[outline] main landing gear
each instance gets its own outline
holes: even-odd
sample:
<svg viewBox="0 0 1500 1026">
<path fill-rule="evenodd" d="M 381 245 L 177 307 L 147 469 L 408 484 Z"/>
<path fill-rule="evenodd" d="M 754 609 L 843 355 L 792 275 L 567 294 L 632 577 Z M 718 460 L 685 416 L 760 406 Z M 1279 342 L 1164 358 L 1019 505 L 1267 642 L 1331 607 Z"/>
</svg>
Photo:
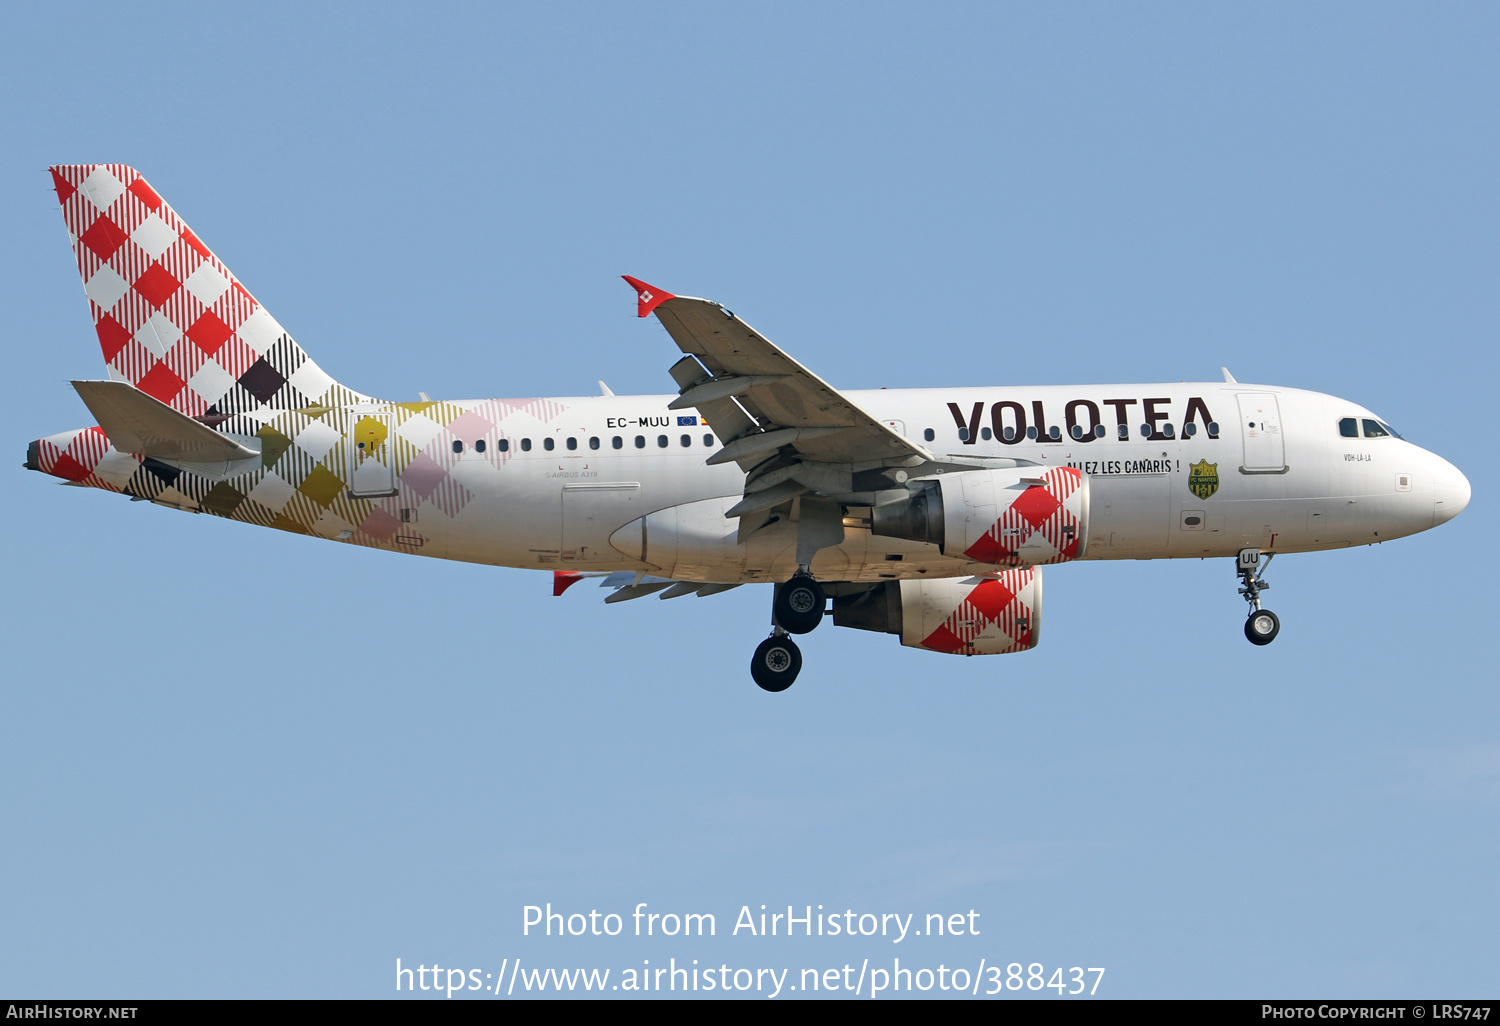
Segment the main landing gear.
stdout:
<svg viewBox="0 0 1500 1026">
<path fill-rule="evenodd" d="M 812 576 L 800 573 L 777 587 L 773 603 L 773 620 L 788 632 L 795 634 L 807 634 L 816 628 L 823 620 L 826 606 L 826 595 L 820 584 Z"/>
<path fill-rule="evenodd" d="M 800 672 L 802 661 L 800 650 L 789 635 L 810 633 L 822 622 L 827 604 L 826 593 L 814 578 L 803 570 L 788 581 L 777 586 L 773 602 L 773 633 L 757 647 L 751 663 L 752 676 L 758 686 L 769 692 L 781 692 L 790 687 Z"/>
<path fill-rule="evenodd" d="M 1247 639 L 1253 644 L 1260 646 L 1268 645 L 1275 639 L 1279 631 L 1279 619 L 1274 613 L 1261 607 L 1260 593 L 1271 586 L 1262 577 L 1274 557 L 1274 553 L 1265 555 L 1263 564 L 1261 551 L 1257 548 L 1244 548 L 1237 555 L 1237 574 L 1242 582 L 1239 592 L 1246 600 L 1250 607 L 1244 629 Z"/>
<path fill-rule="evenodd" d="M 787 634 L 778 628 L 772 636 L 762 641 L 755 651 L 751 666 L 752 677 L 757 685 L 766 691 L 775 693 L 783 691 L 790 687 L 800 672 L 802 661 L 800 650 Z"/>
</svg>

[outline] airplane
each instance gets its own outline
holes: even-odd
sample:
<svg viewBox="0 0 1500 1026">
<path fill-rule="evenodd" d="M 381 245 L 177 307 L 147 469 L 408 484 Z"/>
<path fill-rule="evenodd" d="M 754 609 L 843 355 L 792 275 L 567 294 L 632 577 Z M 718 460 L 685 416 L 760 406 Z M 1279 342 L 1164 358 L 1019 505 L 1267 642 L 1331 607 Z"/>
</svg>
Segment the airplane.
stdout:
<svg viewBox="0 0 1500 1026">
<path fill-rule="evenodd" d="M 590 577 L 612 590 L 605 602 L 715 594 L 748 583 L 774 584 L 770 635 L 754 650 L 750 675 L 763 690 L 782 692 L 798 677 L 803 660 L 795 640 L 823 623 L 898 636 L 901 645 L 964 656 L 1026 652 L 1040 641 L 1043 566 L 1079 560 L 1233 557 L 1250 643 L 1269 645 L 1281 625 L 1261 599 L 1274 555 L 1373 544 L 1426 530 L 1454 518 L 1470 500 L 1470 483 L 1450 462 L 1403 439 L 1385 419 L 1344 398 L 1292 388 L 1240 383 L 1224 368 L 1222 382 L 838 391 L 717 302 L 671 294 L 628 275 L 641 319 L 653 314 L 683 355 L 667 369 L 676 391 L 660 395 L 576 397 L 393 402 L 353 391 L 320 368 L 134 168 L 116 164 L 54 166 L 51 171 L 109 377 L 72 382 L 97 424 L 29 442 L 26 468 L 155 504 L 387 551 L 552 572 L 554 596 Z"/>
</svg>

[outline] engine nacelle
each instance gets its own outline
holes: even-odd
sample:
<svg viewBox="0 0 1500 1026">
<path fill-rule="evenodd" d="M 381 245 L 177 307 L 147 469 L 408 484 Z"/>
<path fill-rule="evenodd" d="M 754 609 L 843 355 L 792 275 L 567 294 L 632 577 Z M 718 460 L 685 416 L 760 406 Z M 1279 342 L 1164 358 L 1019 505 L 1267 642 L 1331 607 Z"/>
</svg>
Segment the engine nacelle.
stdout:
<svg viewBox="0 0 1500 1026">
<path fill-rule="evenodd" d="M 902 645 L 933 651 L 967 655 L 1000 654 L 1030 650 L 1038 644 L 1042 601 L 1041 570 L 1032 566 L 1002 571 L 992 577 L 888 581 L 868 589 L 833 596 L 834 625 L 900 635 Z"/>
<path fill-rule="evenodd" d="M 1008 469 L 967 471 L 911 483 L 911 497 L 873 508 L 871 534 L 937 544 L 945 556 L 1001 566 L 1022 566 L 1066 562 L 1083 556 L 1088 533 L 1089 481 L 1080 471 L 1069 467 L 1024 467 Z"/>
</svg>

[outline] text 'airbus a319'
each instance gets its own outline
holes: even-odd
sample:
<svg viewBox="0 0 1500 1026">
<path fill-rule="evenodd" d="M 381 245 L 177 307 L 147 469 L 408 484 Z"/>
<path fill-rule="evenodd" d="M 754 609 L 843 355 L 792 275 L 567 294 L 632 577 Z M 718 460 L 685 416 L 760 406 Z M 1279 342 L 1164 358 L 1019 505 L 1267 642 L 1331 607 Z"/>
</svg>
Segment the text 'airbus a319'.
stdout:
<svg viewBox="0 0 1500 1026">
<path fill-rule="evenodd" d="M 753 582 L 774 583 L 771 635 L 756 648 L 750 672 L 762 689 L 781 692 L 797 678 L 802 658 L 793 638 L 823 623 L 897 635 L 903 645 L 962 656 L 1022 652 L 1037 646 L 1041 616 L 1041 565 L 1086 559 L 1235 557 L 1250 642 L 1264 646 L 1278 634 L 1278 618 L 1260 604 L 1272 555 L 1382 542 L 1435 527 L 1465 509 L 1470 483 L 1447 461 L 1404 440 L 1380 417 L 1348 400 L 1291 388 L 1223 382 L 837 391 L 716 302 L 672 295 L 631 277 L 641 318 L 654 314 L 684 355 L 669 368 L 676 394 L 397 402 L 373 399 L 335 381 L 310 358 L 134 169 L 120 165 L 55 166 L 51 171 L 109 375 L 72 383 L 98 424 L 30 442 L 27 468 L 166 506 L 389 551 L 553 572 L 554 595 L 590 576 L 615 590 L 605 601 L 710 594 Z"/>
</svg>

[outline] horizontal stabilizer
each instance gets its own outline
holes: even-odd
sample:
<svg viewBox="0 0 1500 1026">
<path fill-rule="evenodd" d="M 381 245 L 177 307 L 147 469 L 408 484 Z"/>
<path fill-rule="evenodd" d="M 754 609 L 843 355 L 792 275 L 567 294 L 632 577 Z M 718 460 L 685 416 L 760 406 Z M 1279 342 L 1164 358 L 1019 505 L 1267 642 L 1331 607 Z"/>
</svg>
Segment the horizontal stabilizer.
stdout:
<svg viewBox="0 0 1500 1026">
<path fill-rule="evenodd" d="M 72 381 L 74 387 L 116 449 L 121 452 L 188 462 L 231 461 L 258 457 L 260 453 L 187 416 L 124 381 Z"/>
</svg>

